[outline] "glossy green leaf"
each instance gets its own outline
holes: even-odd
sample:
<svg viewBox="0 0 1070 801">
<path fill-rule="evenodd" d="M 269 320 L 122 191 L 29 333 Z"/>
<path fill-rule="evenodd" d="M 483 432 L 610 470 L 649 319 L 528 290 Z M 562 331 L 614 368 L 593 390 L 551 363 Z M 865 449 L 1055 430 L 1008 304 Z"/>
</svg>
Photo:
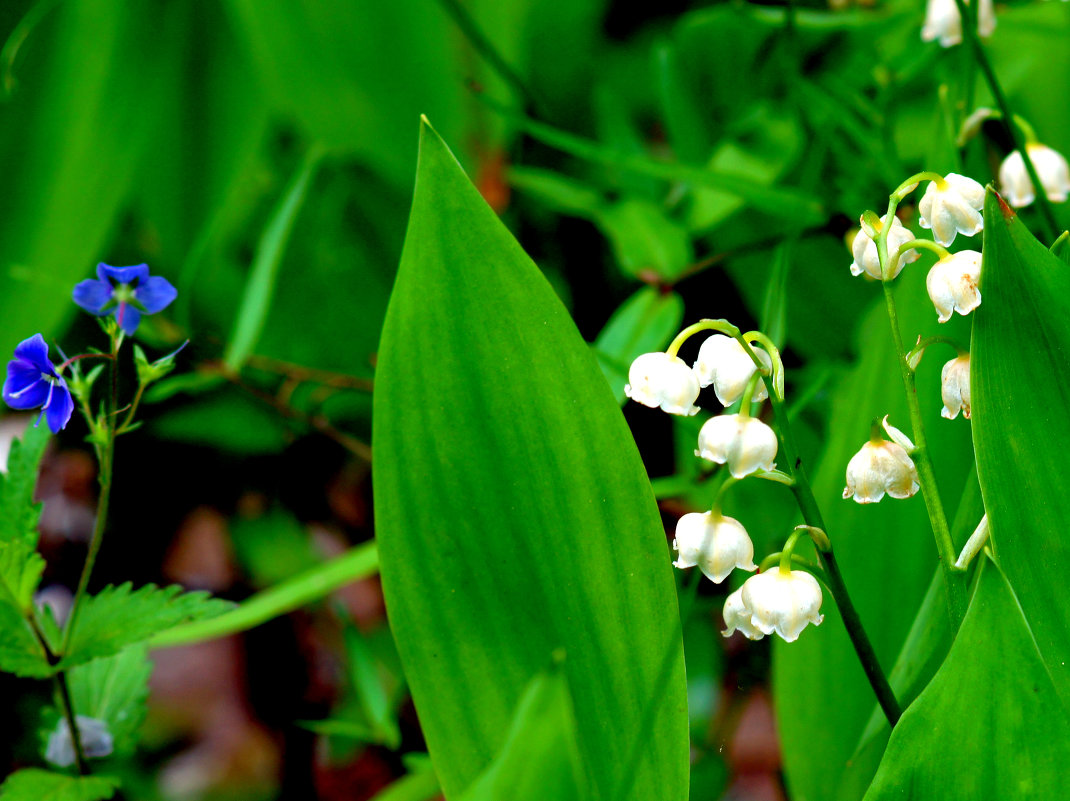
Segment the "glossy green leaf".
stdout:
<svg viewBox="0 0 1070 801">
<path fill-rule="evenodd" d="M 1066 263 L 1070 265 L 1070 231 L 1064 231 L 1056 240 L 1050 248 L 1051 253 Z"/>
<path fill-rule="evenodd" d="M 119 784 L 117 780 L 107 777 L 75 777 L 34 768 L 19 770 L 10 775 L 0 787 L 0 801 L 104 801 L 112 797 Z"/>
<path fill-rule="evenodd" d="M 535 676 L 521 697 L 500 752 L 486 769 L 460 797 L 462 801 L 497 801 L 506 797 L 518 801 L 542 801 L 547 798 L 556 801 L 578 801 L 587 797 L 583 788 L 575 721 L 566 678 L 558 668 Z"/>
<path fill-rule="evenodd" d="M 971 365 L 974 438 L 979 479 L 989 519 L 992 540 L 1001 565 L 1016 595 L 1065 706 L 1070 707 L 1070 608 L 1065 571 L 1070 555 L 1066 529 L 1070 514 L 1070 495 L 1055 489 L 1055 482 L 1065 473 L 1065 455 L 1070 445 L 1070 359 L 1070 268 L 1033 237 L 1013 211 L 990 189 L 985 204 L 985 227 L 981 287 L 983 302 L 974 313 Z"/>
<path fill-rule="evenodd" d="M 905 713 L 892 735 L 883 761 L 865 800 L 928 801 L 1004 801 L 1017 798 L 1058 799 L 1066 796 L 1066 766 L 1070 761 L 1070 721 L 1013 593 L 1002 573 L 985 555 L 977 587 L 966 616 L 945 663 L 919 698 Z"/>
<path fill-rule="evenodd" d="M 456 797 L 486 769 L 503 745 L 512 715 L 528 683 L 560 648 L 567 654 L 563 669 L 575 706 L 579 746 L 593 798 L 682 800 L 687 791 L 687 721 L 682 656 L 673 578 L 655 503 L 634 443 L 593 356 L 546 281 L 474 189 L 441 139 L 425 124 L 414 200 L 402 263 L 383 330 L 374 400 L 374 488 L 383 583 L 391 624 L 427 741 L 447 798 Z M 639 728 L 650 709 L 656 712 L 649 730 Z M 629 792 L 616 785 L 635 769 Z"/>
<path fill-rule="evenodd" d="M 616 310 L 593 343 L 594 351 L 619 403 L 625 400 L 624 390 L 631 362 L 641 354 L 663 349 L 680 328 L 684 310 L 683 299 L 673 291 L 664 292 L 652 287 L 644 287 L 629 298 Z"/>
</svg>

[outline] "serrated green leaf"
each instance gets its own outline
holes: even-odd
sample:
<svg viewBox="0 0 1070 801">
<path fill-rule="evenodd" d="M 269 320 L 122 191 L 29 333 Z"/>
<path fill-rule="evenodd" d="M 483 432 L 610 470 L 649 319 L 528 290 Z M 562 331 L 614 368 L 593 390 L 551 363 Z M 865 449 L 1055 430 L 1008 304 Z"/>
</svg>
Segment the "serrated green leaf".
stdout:
<svg viewBox="0 0 1070 801">
<path fill-rule="evenodd" d="M 674 582 L 656 506 L 633 440 L 591 353 L 545 279 L 481 198 L 436 132 L 424 125 L 417 183 L 405 248 L 380 347 L 374 399 L 375 499 L 383 585 L 394 634 L 427 741 L 447 798 L 457 798 L 498 754 L 514 711 L 529 682 L 562 647 L 584 765 L 595 798 L 681 800 L 686 796 L 688 751 L 685 688 Z M 421 401 L 430 386 L 441 401 Z M 656 711 L 652 725 L 642 726 L 647 710 Z M 620 787 L 634 767 L 631 789 Z"/>
<path fill-rule="evenodd" d="M 21 611 L 27 609 L 44 567 L 44 563 L 36 552 L 40 506 L 33 501 L 40 462 L 49 439 L 49 430 L 43 426 L 28 426 L 22 437 L 13 442 L 7 459 L 6 472 L 0 474 L 0 586 L 0 604 L 6 599 Z"/>
<path fill-rule="evenodd" d="M 520 699 L 501 750 L 485 771 L 460 796 L 461 801 L 495 801 L 506 798 L 516 801 L 542 801 L 547 798 L 556 801 L 578 801 L 587 797 L 583 789 L 576 726 L 566 680 L 561 670 L 555 669 L 535 676 Z"/>
<path fill-rule="evenodd" d="M 0 670 L 20 676 L 41 678 L 49 676 L 53 671 L 47 660 L 43 650 L 26 620 L 15 606 L 10 603 L 0 602 Z"/>
<path fill-rule="evenodd" d="M 105 587 L 100 593 L 86 598 L 79 609 L 67 650 L 60 664 L 62 670 L 96 659 L 113 655 L 130 645 L 149 639 L 155 634 L 183 623 L 215 617 L 234 607 L 230 602 L 212 598 L 205 592 L 185 592 L 177 585 L 160 588 L 150 584 L 135 590 L 129 582 L 121 585 Z"/>
<path fill-rule="evenodd" d="M 119 780 L 107 777 L 76 777 L 34 768 L 19 770 L 10 775 L 0 787 L 0 801 L 104 801 L 112 797 L 119 786 Z"/>
<path fill-rule="evenodd" d="M 113 754 L 120 755 L 131 752 L 136 744 L 137 732 L 144 720 L 149 689 L 148 684 L 153 666 L 148 657 L 148 648 L 144 645 L 137 645 L 126 648 L 113 656 L 93 660 L 68 671 L 68 681 L 73 705 L 78 714 L 104 721 L 113 740 Z"/>
<path fill-rule="evenodd" d="M 680 327 L 684 311 L 683 299 L 675 291 L 663 292 L 653 287 L 644 287 L 629 298 L 613 313 L 593 344 L 598 361 L 619 403 L 625 400 L 624 390 L 632 361 L 641 354 L 664 348 Z"/>
<path fill-rule="evenodd" d="M 990 558 L 983 555 L 978 585 L 968 611 L 945 663 L 916 702 L 907 709 L 892 735 L 878 773 L 865 797 L 866 801 L 932 801 L 1003 801 L 1024 798 L 1052 800 L 1066 797 L 1066 766 L 1070 761 L 1070 722 L 1008 582 Z"/>
<path fill-rule="evenodd" d="M 1014 591 L 1064 705 L 1070 710 L 1070 610 L 1064 566 L 1070 561 L 1070 544 L 1065 533 L 1070 514 L 1070 495 L 1055 488 L 1059 477 L 1065 474 L 1065 459 L 1070 443 L 1070 329 L 1070 269 L 1037 240 L 991 188 L 986 199 L 981 289 L 983 302 L 974 313 L 971 351 L 972 421 L 978 476 L 989 517 L 991 538 L 1003 570 Z"/>
</svg>

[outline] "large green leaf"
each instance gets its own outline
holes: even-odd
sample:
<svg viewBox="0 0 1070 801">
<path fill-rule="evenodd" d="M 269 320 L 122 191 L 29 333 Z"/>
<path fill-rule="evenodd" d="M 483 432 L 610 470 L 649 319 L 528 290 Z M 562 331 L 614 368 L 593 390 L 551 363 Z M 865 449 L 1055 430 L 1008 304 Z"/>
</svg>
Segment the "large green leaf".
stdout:
<svg viewBox="0 0 1070 801">
<path fill-rule="evenodd" d="M 1064 568 L 1070 559 L 1070 542 L 1066 537 L 1070 513 L 1070 495 L 1057 489 L 1070 445 L 1070 355 L 1070 268 L 1033 237 L 1014 213 L 991 189 L 986 200 L 982 280 L 983 303 L 975 313 L 971 354 L 973 425 L 979 478 L 991 528 L 991 535 L 1000 563 L 1017 596 L 1064 705 L 1070 703 L 1070 612 Z"/>
<path fill-rule="evenodd" d="M 101 801 L 112 797 L 118 785 L 118 781 L 108 777 L 75 777 L 33 768 L 18 771 L 10 775 L 0 787 L 0 801 Z"/>
<path fill-rule="evenodd" d="M 524 687 L 560 647 L 567 654 L 564 670 L 575 705 L 580 752 L 594 798 L 683 799 L 687 792 L 687 719 L 681 643 L 673 579 L 657 509 L 634 443 L 596 362 L 549 285 L 476 192 L 439 136 L 424 125 L 416 189 L 404 254 L 383 331 L 374 399 L 374 484 L 383 584 L 391 623 L 432 757 L 447 797 L 457 797 L 498 754 Z"/>
<path fill-rule="evenodd" d="M 945 663 L 893 731 L 884 760 L 865 799 L 907 801 L 1001 801 L 1024 798 L 1044 800 L 1066 797 L 1066 766 L 1070 760 L 1070 722 L 1010 587 L 998 568 L 985 556 L 971 606 Z"/>
</svg>

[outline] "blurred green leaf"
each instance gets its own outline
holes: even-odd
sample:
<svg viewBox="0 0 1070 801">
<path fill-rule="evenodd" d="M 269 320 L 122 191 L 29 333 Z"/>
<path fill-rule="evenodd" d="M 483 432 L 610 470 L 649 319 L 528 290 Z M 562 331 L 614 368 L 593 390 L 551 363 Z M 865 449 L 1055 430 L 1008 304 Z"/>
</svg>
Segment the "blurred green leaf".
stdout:
<svg viewBox="0 0 1070 801">
<path fill-rule="evenodd" d="M 1050 249 L 1051 253 L 1064 262 L 1070 265 L 1070 231 L 1064 231 L 1053 244 Z"/>
<path fill-rule="evenodd" d="M 865 798 L 869 801 L 884 799 L 962 801 L 1002 801 L 1013 798 L 1057 799 L 1065 796 L 1066 765 L 1070 762 L 1070 721 L 1013 593 L 998 567 L 982 554 L 980 576 L 972 602 L 945 663 L 893 731 L 884 760 Z"/>
<path fill-rule="evenodd" d="M 111 798 L 120 784 L 116 779 L 96 776 L 90 777 L 76 777 L 29 767 L 11 774 L 0 787 L 0 801 L 104 801 Z"/>
<path fill-rule="evenodd" d="M 421 760 L 413 759 L 414 754 L 408 754 L 406 761 L 408 773 L 395 781 L 385 789 L 375 795 L 371 801 L 429 801 L 440 796 L 441 792 L 439 783 L 430 760 L 425 754 L 420 754 Z"/>
<path fill-rule="evenodd" d="M 310 539 L 308 532 L 292 514 L 282 509 L 276 509 L 258 517 L 234 517 L 230 525 L 230 532 L 237 559 L 257 587 L 274 585 L 310 568 L 323 561 L 323 556 L 319 554 Z"/>
<path fill-rule="evenodd" d="M 563 669 L 574 701 L 582 763 L 598 797 L 683 799 L 687 784 L 687 728 L 681 643 L 672 576 L 655 503 L 630 434 L 590 351 L 544 279 L 476 192 L 439 136 L 424 125 L 414 206 L 402 262 L 383 333 L 374 399 L 375 499 L 385 594 L 398 647 L 430 751 L 447 797 L 459 795 L 492 761 L 526 686 L 560 648 L 567 654 Z M 649 732 L 637 728 L 648 710 L 657 711 Z M 431 386 L 441 402 L 420 401 Z M 634 770 L 630 792 L 617 785 Z"/>
<path fill-rule="evenodd" d="M 224 357 L 224 365 L 234 372 L 240 369 L 256 346 L 269 314 L 281 263 L 294 223 L 323 154 L 317 145 L 309 150 L 280 201 L 259 242 Z"/>
<path fill-rule="evenodd" d="M 670 41 L 663 41 L 653 48 L 654 67 L 663 117 L 674 153 L 683 162 L 700 165 L 707 160 L 712 146 L 708 136 L 706 123 L 700 112 L 706 105 L 698 102 L 688 79 L 688 73 L 682 68 L 676 49 Z"/>
<path fill-rule="evenodd" d="M 625 401 L 624 387 L 628 379 L 628 371 L 633 360 L 642 354 L 664 348 L 679 329 L 683 318 L 684 306 L 682 298 L 673 291 L 662 291 L 653 287 L 644 287 L 627 299 L 612 315 L 594 342 L 593 347 L 601 368 L 612 388 L 619 404 Z"/>
<path fill-rule="evenodd" d="M 147 640 L 159 632 L 185 622 L 218 616 L 233 606 L 230 602 L 212 598 L 205 592 L 185 592 L 177 585 L 160 588 L 150 584 L 134 590 L 128 582 L 118 586 L 108 586 L 95 595 L 85 597 L 69 635 L 69 642 L 58 668 L 65 669 L 116 653 L 130 645 Z"/>
<path fill-rule="evenodd" d="M 228 389 L 206 397 L 200 397 L 195 404 L 178 406 L 153 419 L 149 429 L 154 436 L 244 454 L 277 453 L 284 448 L 288 440 L 286 424 L 282 417 L 260 401 L 246 396 L 233 389 Z M 160 386 L 167 385 L 168 378 Z"/>
<path fill-rule="evenodd" d="M 53 672 L 42 648 L 26 620 L 13 603 L 0 601 L 0 670 L 20 676 L 29 677 L 47 677 Z"/>
<path fill-rule="evenodd" d="M 347 655 L 350 665 L 350 675 L 360 706 L 370 724 L 375 743 L 380 742 L 393 750 L 399 747 L 401 738 L 395 707 L 391 702 L 383 681 L 377 660 L 365 637 L 353 624 L 346 626 L 344 634 Z"/>
<path fill-rule="evenodd" d="M 1065 468 L 1065 453 L 1070 444 L 1070 420 L 1064 411 L 1070 406 L 1070 269 L 1037 240 L 991 188 L 986 199 L 981 287 L 984 301 L 974 315 L 971 351 L 972 419 L 978 474 L 991 529 L 991 540 L 1003 570 L 1017 597 L 1063 704 L 1070 710 L 1070 674 L 1065 667 L 1070 657 L 1070 604 L 1065 603 L 1067 586 L 1063 568 L 1070 556 L 1065 526 L 1070 517 L 1070 496 L 1052 487 Z"/>
<path fill-rule="evenodd" d="M 487 768 L 460 796 L 461 801 L 496 801 L 507 798 L 517 801 L 542 801 L 547 798 L 556 801 L 579 801 L 588 797 L 583 786 L 575 719 L 565 674 L 558 668 L 534 676 L 520 698 L 501 749 Z"/>
<path fill-rule="evenodd" d="M 164 648 L 209 640 L 248 630 L 320 599 L 350 583 L 375 574 L 378 566 L 378 554 L 374 541 L 353 547 L 344 554 L 327 561 L 250 597 L 236 607 L 213 618 L 181 624 L 155 635 L 149 644 L 154 648 Z"/>
</svg>

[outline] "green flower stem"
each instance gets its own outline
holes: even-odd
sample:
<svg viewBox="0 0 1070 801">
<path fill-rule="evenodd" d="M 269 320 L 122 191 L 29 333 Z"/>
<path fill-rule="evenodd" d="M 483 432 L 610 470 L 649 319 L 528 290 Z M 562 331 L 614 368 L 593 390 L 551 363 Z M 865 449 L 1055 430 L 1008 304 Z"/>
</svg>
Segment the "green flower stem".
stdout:
<svg viewBox="0 0 1070 801">
<path fill-rule="evenodd" d="M 799 538 L 804 534 L 804 530 L 796 529 L 792 533 L 786 542 L 781 554 L 779 562 L 779 569 L 781 573 L 788 574 L 790 573 L 793 554 L 794 549 Z"/>
<path fill-rule="evenodd" d="M 917 395 L 915 374 L 909 366 L 899 324 L 895 302 L 890 282 L 885 281 L 882 285 L 897 355 L 897 359 L 906 395 L 916 450 L 911 455 L 918 469 L 919 482 L 930 520 L 945 580 L 947 604 L 953 631 L 957 630 L 964 616 L 967 603 L 965 578 L 966 573 L 954 569 L 956 557 L 949 526 L 937 486 L 930 452 L 927 445 L 920 407 Z M 877 247 L 883 264 L 887 256 L 886 242 L 881 239 Z"/>
<path fill-rule="evenodd" d="M 901 254 L 909 250 L 919 248 L 926 249 L 936 254 L 939 259 L 947 258 L 951 254 L 948 250 L 934 241 L 922 239 L 915 239 L 906 242 L 899 246 L 898 251 Z"/>
<path fill-rule="evenodd" d="M 790 558 L 791 564 L 812 574 L 820 580 L 828 587 L 828 582 L 823 569 L 817 564 L 792 553 Z M 768 555 L 759 563 L 758 572 L 763 573 L 780 564 L 783 551 L 778 551 Z"/>
<path fill-rule="evenodd" d="M 110 384 L 111 390 L 108 407 L 102 424 L 93 425 L 91 416 L 87 418 L 97 438 L 94 443 L 99 463 L 99 479 L 100 489 L 93 532 L 87 556 L 72 603 L 71 610 L 64 631 L 61 655 L 66 653 L 73 633 L 82 601 L 86 593 L 101 545 L 107 521 L 112 483 L 116 424 L 115 417 L 118 406 L 118 355 L 124 336 L 121 330 L 112 334 L 110 373 Z"/>
<path fill-rule="evenodd" d="M 729 488 L 740 480 L 729 475 L 721 484 L 718 488 L 713 502 L 711 505 L 711 512 L 717 514 L 721 514 L 724 497 Z"/>
<path fill-rule="evenodd" d="M 827 550 L 816 549 L 829 588 L 837 604 L 847 632 L 869 682 L 890 725 L 894 728 L 901 716 L 901 709 L 864 628 L 860 617 L 851 599 L 830 543 Z M 774 381 L 771 376 L 765 376 L 771 403 L 778 426 L 782 450 L 794 482 L 791 488 L 806 525 L 828 532 L 797 448 L 784 401 L 775 391 Z M 761 363 L 749 344 L 739 336 L 743 348 L 757 365 Z"/>
<path fill-rule="evenodd" d="M 70 730 L 76 768 L 80 776 L 89 775 L 88 763 L 81 740 L 81 734 L 79 730 L 66 676 L 65 671 L 59 671 L 54 678 L 62 712 Z"/>
<path fill-rule="evenodd" d="M 738 328 L 725 320 L 716 320 L 704 319 L 683 329 L 670 344 L 666 351 L 668 355 L 676 357 L 683 344 L 693 335 L 705 331 L 716 331 L 739 339 L 740 333 Z"/>
<path fill-rule="evenodd" d="M 73 704 L 64 672 L 60 671 L 53 678 L 61 712 L 70 730 L 76 769 L 81 776 L 89 775 L 88 763 L 81 740 L 80 732 L 78 728 Z M 45 636 L 34 617 L 33 612 L 26 612 L 26 619 L 42 650 L 46 660 L 51 665 L 58 664 L 59 658 L 52 651 Z"/>
<path fill-rule="evenodd" d="M 1045 229 L 1045 241 L 1053 241 L 1060 230 L 1052 205 L 1047 196 L 1034 165 L 1015 128 L 1014 121 L 1015 117 L 1010 108 L 1002 88 L 981 42 L 976 29 L 976 17 L 970 16 L 969 7 L 964 0 L 954 0 L 963 20 L 975 20 L 970 24 L 962 24 L 963 34 L 969 42 L 974 54 L 975 60 L 983 75 L 996 103 L 1002 114 L 1001 120 L 1014 149 L 1020 153 L 1033 186 Z"/>
</svg>

